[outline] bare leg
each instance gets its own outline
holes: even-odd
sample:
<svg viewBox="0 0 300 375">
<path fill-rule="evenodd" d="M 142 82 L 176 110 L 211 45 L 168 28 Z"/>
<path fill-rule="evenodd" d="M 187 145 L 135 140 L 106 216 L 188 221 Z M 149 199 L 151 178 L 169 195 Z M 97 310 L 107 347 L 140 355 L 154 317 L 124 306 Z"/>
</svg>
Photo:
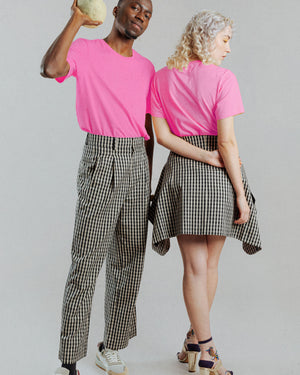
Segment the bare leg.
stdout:
<svg viewBox="0 0 300 375">
<path fill-rule="evenodd" d="M 207 272 L 208 250 L 206 236 L 181 235 L 177 237 L 178 243 L 180 248 L 184 266 L 183 287 L 183 293 L 186 306 L 190 321 L 192 326 L 195 331 L 197 338 L 201 341 L 211 337 L 209 318 L 209 305 L 207 287 Z"/>
<path fill-rule="evenodd" d="M 208 236 L 208 244 L 207 242 L 208 247 L 207 270 L 207 292 L 209 307 L 210 311 L 214 300 L 216 292 L 218 281 L 218 266 L 219 260 L 224 243 L 226 237 L 218 236 Z M 189 333 L 193 331 L 194 332 L 191 324 L 186 337 L 190 336 L 190 338 L 187 338 L 187 343 L 196 343 L 199 341 L 195 334 L 191 335 Z M 210 238 L 214 238 L 213 248 L 211 248 L 211 243 Z"/>
<path fill-rule="evenodd" d="M 207 270 L 207 288 L 209 307 L 211 311 L 211 309 L 214 299 L 217 287 L 218 281 L 218 266 L 220 257 L 224 244 L 226 237 L 220 236 L 206 236 L 207 240 L 208 251 Z"/>
<path fill-rule="evenodd" d="M 217 275 L 218 263 L 223 245 L 226 237 L 214 236 L 205 236 L 181 235 L 177 237 L 184 265 L 183 289 L 184 299 L 191 324 L 199 341 L 204 341 L 211 337 L 209 313 L 210 309 L 215 293 L 218 279 Z M 201 346 L 201 360 L 212 360 L 217 361 L 217 357 L 213 357 L 212 353 L 216 354 L 216 348 L 213 341 Z M 222 366 L 219 371 L 220 375 L 226 374 L 226 369 Z"/>
</svg>

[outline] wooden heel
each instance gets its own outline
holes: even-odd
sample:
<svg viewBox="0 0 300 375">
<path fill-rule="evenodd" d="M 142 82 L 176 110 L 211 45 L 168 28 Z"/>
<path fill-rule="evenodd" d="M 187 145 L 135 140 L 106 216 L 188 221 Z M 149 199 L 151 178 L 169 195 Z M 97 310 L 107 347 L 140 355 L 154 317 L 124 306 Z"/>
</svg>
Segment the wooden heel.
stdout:
<svg viewBox="0 0 300 375">
<path fill-rule="evenodd" d="M 194 351 L 188 351 L 188 371 L 191 372 L 196 372 L 197 364 L 197 357 L 199 353 L 200 352 Z"/>
<path fill-rule="evenodd" d="M 211 369 L 202 367 L 200 367 L 200 375 L 214 375 L 214 372 L 211 371 Z"/>
<path fill-rule="evenodd" d="M 177 353 L 177 358 L 179 362 L 184 363 L 188 363 L 188 354 L 187 349 L 184 343 L 182 350 L 180 350 L 182 351 Z M 181 353 L 183 353 L 186 355 L 181 359 L 179 358 L 179 354 Z"/>
</svg>

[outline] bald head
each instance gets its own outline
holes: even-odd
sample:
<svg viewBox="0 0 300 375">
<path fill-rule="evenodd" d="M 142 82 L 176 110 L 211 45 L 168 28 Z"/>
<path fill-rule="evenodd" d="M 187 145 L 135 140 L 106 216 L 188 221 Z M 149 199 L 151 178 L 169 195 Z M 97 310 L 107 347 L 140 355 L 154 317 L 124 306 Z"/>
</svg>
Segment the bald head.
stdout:
<svg viewBox="0 0 300 375">
<path fill-rule="evenodd" d="M 117 4 L 118 8 L 120 6 L 127 1 L 129 0 L 119 0 Z M 149 1 L 152 5 L 152 0 L 150 0 Z"/>
</svg>

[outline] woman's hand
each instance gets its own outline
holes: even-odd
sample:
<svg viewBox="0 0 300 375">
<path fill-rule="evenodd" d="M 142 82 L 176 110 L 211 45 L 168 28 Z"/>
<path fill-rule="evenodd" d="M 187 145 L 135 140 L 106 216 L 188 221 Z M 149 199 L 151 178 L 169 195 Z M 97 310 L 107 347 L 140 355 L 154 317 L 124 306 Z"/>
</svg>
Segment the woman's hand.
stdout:
<svg viewBox="0 0 300 375">
<path fill-rule="evenodd" d="M 221 155 L 218 150 L 213 150 L 215 151 L 209 151 L 208 154 L 209 155 L 207 160 L 207 164 L 209 164 L 216 167 L 223 168 L 224 166 L 224 164 Z"/>
<path fill-rule="evenodd" d="M 87 15 L 82 12 L 77 5 L 77 0 L 74 0 L 71 9 L 72 13 L 74 17 L 80 20 L 82 26 L 98 26 L 102 24 L 102 22 L 93 20 Z"/>
<path fill-rule="evenodd" d="M 246 199 L 245 195 L 241 195 L 236 198 L 238 210 L 239 210 L 239 218 L 233 222 L 236 224 L 242 224 L 246 223 L 249 219 L 250 215 L 250 209 Z"/>
</svg>

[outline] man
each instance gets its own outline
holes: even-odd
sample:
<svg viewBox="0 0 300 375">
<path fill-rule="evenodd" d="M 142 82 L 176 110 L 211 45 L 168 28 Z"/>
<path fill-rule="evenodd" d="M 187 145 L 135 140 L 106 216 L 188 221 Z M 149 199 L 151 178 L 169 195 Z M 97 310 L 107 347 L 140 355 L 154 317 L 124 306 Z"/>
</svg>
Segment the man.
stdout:
<svg viewBox="0 0 300 375">
<path fill-rule="evenodd" d="M 127 373 L 127 367 L 117 351 L 127 346 L 130 338 L 136 336 L 136 299 L 139 289 L 145 254 L 153 145 L 152 123 L 149 113 L 149 86 L 154 73 L 154 67 L 150 62 L 132 49 L 133 43 L 147 28 L 152 12 L 152 0 L 120 0 L 113 10 L 115 19 L 110 34 L 104 39 L 91 40 L 79 39 L 72 41 L 82 25 L 96 26 L 100 23 L 93 21 L 79 10 L 75 0 L 72 6 L 72 15 L 65 28 L 48 50 L 42 61 L 42 75 L 61 82 L 73 75 L 77 82 L 77 93 L 76 106 L 79 125 L 87 134 L 86 140 L 78 174 L 78 198 L 72 247 L 72 262 L 66 285 L 63 306 L 59 357 L 63 366 L 56 370 L 56 374 L 69 375 L 80 374 L 76 369 L 76 362 L 87 354 L 87 345 L 91 306 L 97 277 L 103 263 L 106 258 L 105 323 L 104 339 L 99 346 L 95 363 L 111 375 Z"/>
</svg>

